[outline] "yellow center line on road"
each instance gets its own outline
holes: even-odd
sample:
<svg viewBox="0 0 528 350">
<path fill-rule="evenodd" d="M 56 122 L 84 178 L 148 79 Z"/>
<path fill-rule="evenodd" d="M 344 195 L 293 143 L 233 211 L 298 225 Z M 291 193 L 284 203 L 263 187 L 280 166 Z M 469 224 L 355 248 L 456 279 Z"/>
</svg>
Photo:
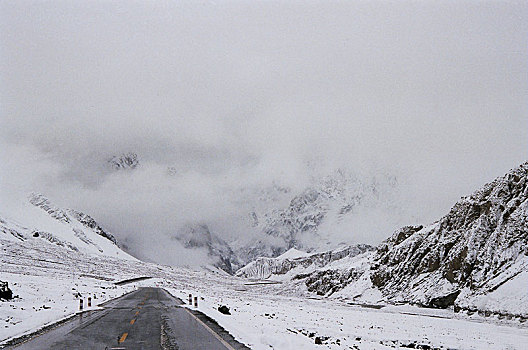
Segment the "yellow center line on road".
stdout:
<svg viewBox="0 0 528 350">
<path fill-rule="evenodd" d="M 136 319 L 132 319 L 130 322 L 131 326 L 132 325 L 135 323 Z"/>
<path fill-rule="evenodd" d="M 127 337 L 128 335 L 129 334 L 125 332 L 124 334 L 123 332 L 123 334 L 119 340 L 119 343 L 123 343 Z"/>
</svg>

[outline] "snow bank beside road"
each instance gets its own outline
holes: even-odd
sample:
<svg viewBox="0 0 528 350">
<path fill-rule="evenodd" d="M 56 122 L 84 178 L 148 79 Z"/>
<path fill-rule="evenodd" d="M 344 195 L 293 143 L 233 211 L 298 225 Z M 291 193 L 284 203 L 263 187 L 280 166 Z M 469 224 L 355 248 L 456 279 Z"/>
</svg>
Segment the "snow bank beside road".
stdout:
<svg viewBox="0 0 528 350">
<path fill-rule="evenodd" d="M 134 289 L 133 285 L 120 287 L 114 285 L 110 282 L 87 278 L 56 276 L 52 279 L 47 276 L 38 276 L 15 274 L 2 272 L 2 277 L 10 282 L 10 287 L 17 297 L 10 301 L 0 302 L 0 340 L 5 340 L 38 330 L 44 326 L 79 312 L 79 299 L 83 299 L 83 310 L 98 309 L 97 305 L 122 295 Z M 92 298 L 92 306 L 88 308 L 87 301 L 88 296 Z"/>
</svg>

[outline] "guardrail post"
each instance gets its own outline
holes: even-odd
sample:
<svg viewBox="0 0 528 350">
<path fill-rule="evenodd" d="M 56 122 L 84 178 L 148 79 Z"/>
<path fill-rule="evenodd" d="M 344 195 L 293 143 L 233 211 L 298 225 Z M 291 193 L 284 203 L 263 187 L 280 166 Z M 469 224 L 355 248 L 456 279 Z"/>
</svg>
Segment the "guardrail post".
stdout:
<svg viewBox="0 0 528 350">
<path fill-rule="evenodd" d="M 78 300 L 80 301 L 79 306 L 79 310 L 82 311 L 83 309 L 83 299 Z"/>
<path fill-rule="evenodd" d="M 194 305 L 197 309 L 198 305 L 198 297 L 195 296 L 194 299 Z"/>
</svg>

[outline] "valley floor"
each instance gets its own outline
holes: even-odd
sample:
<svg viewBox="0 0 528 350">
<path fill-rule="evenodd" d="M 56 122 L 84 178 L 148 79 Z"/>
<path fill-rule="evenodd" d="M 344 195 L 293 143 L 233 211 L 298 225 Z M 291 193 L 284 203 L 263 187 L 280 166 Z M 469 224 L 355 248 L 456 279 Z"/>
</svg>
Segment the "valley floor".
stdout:
<svg viewBox="0 0 528 350">
<path fill-rule="evenodd" d="M 79 293 L 85 301 L 88 296 L 92 296 L 94 305 L 123 294 L 140 286 L 160 286 L 183 300 L 187 300 L 188 294 L 199 296 L 199 310 L 214 319 L 238 340 L 253 349 L 363 349 L 418 348 L 419 344 L 423 348 L 454 349 L 525 349 L 528 342 L 528 327 L 525 323 L 457 314 L 449 310 L 433 310 L 407 306 L 388 306 L 377 308 L 350 305 L 345 300 L 317 299 L 282 294 L 280 285 L 249 285 L 247 280 L 231 277 L 219 272 L 177 268 L 111 258 L 87 256 L 76 253 L 69 255 L 51 245 L 43 247 L 27 242 L 0 241 L 0 279 L 8 281 L 17 299 L 0 302 L 0 343 L 28 332 L 77 312 L 79 305 Z M 118 286 L 113 282 L 138 276 L 151 276 L 155 278 Z M 228 306 L 232 315 L 224 315 L 217 310 L 220 305 Z M 316 337 L 322 344 L 316 345 Z"/>
</svg>

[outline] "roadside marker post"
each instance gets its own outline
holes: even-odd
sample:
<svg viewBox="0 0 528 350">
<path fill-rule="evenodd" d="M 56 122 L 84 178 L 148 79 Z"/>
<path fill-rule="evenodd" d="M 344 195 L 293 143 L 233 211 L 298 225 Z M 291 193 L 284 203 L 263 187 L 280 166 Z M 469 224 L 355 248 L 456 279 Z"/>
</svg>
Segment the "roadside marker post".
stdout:
<svg viewBox="0 0 528 350">
<path fill-rule="evenodd" d="M 78 300 L 80 301 L 79 308 L 80 311 L 84 310 L 83 309 L 83 299 Z"/>
<path fill-rule="evenodd" d="M 92 299 L 91 297 L 88 297 L 87 303 L 87 307 L 91 307 L 91 303 Z"/>
<path fill-rule="evenodd" d="M 188 304 L 192 306 L 192 294 L 189 294 L 188 300 Z"/>
<path fill-rule="evenodd" d="M 195 296 L 194 299 L 194 305 L 197 309 L 198 305 L 198 297 Z"/>
</svg>

